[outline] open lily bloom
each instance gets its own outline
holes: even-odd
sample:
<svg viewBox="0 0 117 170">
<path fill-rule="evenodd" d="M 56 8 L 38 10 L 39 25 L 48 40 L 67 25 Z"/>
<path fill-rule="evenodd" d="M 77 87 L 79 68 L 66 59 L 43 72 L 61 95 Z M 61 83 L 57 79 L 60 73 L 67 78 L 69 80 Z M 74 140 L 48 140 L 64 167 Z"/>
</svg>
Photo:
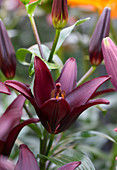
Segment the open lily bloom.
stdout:
<svg viewBox="0 0 117 170">
<path fill-rule="evenodd" d="M 25 101 L 25 97 L 21 95 L 19 95 L 9 106 L 2 116 L 0 118 L 0 149 L 0 154 L 4 155 L 9 156 L 14 143 L 18 135 L 22 128 L 28 124 L 33 123 L 35 123 L 39 120 L 37 119 L 33 119 L 35 118 L 29 119 L 25 121 L 20 124 L 20 123 L 22 112 L 23 105 Z"/>
<path fill-rule="evenodd" d="M 0 156 L 0 168 L 3 170 L 7 170 L 5 169 L 12 170 L 39 170 L 39 167 L 36 159 L 34 155 L 30 150 L 25 144 L 21 144 L 19 149 L 20 149 L 18 162 L 17 162 L 16 166 L 12 161 L 10 161 L 5 157 Z M 81 163 L 82 162 L 74 161 L 76 162 L 71 162 L 66 164 L 56 170 L 66 170 L 70 169 L 71 170 L 75 170 L 75 168 L 77 168 Z"/>
<path fill-rule="evenodd" d="M 34 106 L 42 124 L 46 128 L 49 133 L 55 133 L 53 134 L 59 133 L 69 128 L 69 127 L 77 118 L 83 111 L 90 107 L 94 105 L 101 104 L 109 104 L 109 101 L 105 99 L 100 99 L 90 100 L 96 91 L 98 87 L 104 83 L 106 81 L 110 79 L 110 77 L 108 76 L 104 76 L 93 79 L 83 84 L 78 87 L 76 87 L 77 74 L 77 67 L 76 60 L 73 58 L 69 58 L 66 62 L 61 72 L 60 76 L 56 81 L 55 83 L 54 83 L 50 72 L 46 65 L 39 57 L 35 56 L 34 63 L 35 70 L 34 91 L 34 96 L 32 95 L 31 90 L 28 85 L 24 84 L 20 82 L 11 80 L 7 80 L 5 83 L 9 86 L 15 89 L 24 95 L 33 105 Z"/>
</svg>

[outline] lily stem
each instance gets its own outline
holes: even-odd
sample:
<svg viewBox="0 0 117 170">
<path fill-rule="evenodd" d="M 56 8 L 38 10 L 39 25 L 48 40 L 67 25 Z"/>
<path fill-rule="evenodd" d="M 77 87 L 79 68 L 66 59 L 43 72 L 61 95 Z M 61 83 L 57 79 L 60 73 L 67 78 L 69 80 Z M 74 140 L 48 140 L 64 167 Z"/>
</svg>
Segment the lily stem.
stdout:
<svg viewBox="0 0 117 170">
<path fill-rule="evenodd" d="M 48 132 L 44 129 L 43 135 L 43 139 L 40 139 L 40 152 L 41 154 L 46 155 L 46 149 L 48 138 Z M 46 160 L 45 158 L 41 158 L 40 161 L 40 170 L 45 170 Z"/>
<path fill-rule="evenodd" d="M 35 36 L 36 42 L 37 42 L 40 53 L 41 56 L 44 60 L 45 58 L 45 57 L 43 53 L 42 46 L 41 48 L 41 43 L 37 29 L 33 15 L 29 15 L 30 22 Z"/>
<path fill-rule="evenodd" d="M 32 116 L 27 107 L 25 103 L 24 106 L 24 108 L 27 113 L 30 119 L 31 117 L 32 119 Z"/>
<path fill-rule="evenodd" d="M 53 134 L 51 134 L 50 139 L 46 152 L 46 156 L 48 156 L 48 154 L 51 148 L 52 144 L 54 140 L 55 135 Z"/>
<path fill-rule="evenodd" d="M 96 70 L 96 66 L 91 66 L 91 67 L 79 81 L 78 80 L 77 86 L 78 86 L 85 82 L 92 73 Z"/>
<path fill-rule="evenodd" d="M 60 32 L 61 30 L 56 29 L 56 32 L 55 37 L 51 51 L 49 57 L 48 62 L 51 62 L 53 57 L 53 55 L 55 51 L 56 46 L 60 35 Z"/>
</svg>

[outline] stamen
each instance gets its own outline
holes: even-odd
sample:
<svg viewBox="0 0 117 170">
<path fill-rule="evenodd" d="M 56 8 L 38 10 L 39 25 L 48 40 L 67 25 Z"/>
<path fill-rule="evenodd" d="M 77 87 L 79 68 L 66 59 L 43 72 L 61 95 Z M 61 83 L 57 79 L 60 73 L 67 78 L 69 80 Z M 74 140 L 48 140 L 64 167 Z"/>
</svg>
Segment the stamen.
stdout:
<svg viewBox="0 0 117 170">
<path fill-rule="evenodd" d="M 60 87 L 61 87 L 61 84 L 60 83 L 56 83 L 56 89 L 53 89 L 51 93 L 51 98 L 55 98 L 58 99 L 60 97 L 64 98 L 65 96 L 65 91 L 62 91 Z"/>
</svg>

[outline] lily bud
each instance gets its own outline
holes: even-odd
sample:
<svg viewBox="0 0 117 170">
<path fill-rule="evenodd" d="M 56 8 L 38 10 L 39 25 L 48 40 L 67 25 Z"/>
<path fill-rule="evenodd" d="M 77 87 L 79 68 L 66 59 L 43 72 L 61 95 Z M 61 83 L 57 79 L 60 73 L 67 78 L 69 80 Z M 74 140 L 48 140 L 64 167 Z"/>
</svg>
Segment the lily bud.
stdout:
<svg viewBox="0 0 117 170">
<path fill-rule="evenodd" d="M 8 78 L 13 78 L 15 74 L 16 68 L 16 57 L 15 52 L 10 39 L 8 35 L 7 31 L 1 19 L 0 21 L 0 68 L 5 76 Z"/>
<path fill-rule="evenodd" d="M 106 37 L 102 42 L 102 50 L 104 59 L 105 65 L 108 75 L 112 76 L 111 77 L 111 81 L 113 85 L 116 89 L 117 91 L 117 47 L 112 40 L 108 37 Z"/>
<path fill-rule="evenodd" d="M 55 0 L 53 1 L 52 10 L 52 20 L 53 24 L 56 29 L 60 29 L 64 28 L 67 23 L 68 19 L 68 11 L 67 4 L 67 0 Z"/>
<path fill-rule="evenodd" d="M 103 38 L 107 37 L 109 35 L 110 27 L 110 15 L 111 9 L 109 7 L 105 7 L 98 21 L 92 36 L 91 39 L 89 47 L 89 53 L 90 61 L 92 65 L 97 66 L 102 62 L 103 58 L 102 50 L 101 46 Z"/>
</svg>

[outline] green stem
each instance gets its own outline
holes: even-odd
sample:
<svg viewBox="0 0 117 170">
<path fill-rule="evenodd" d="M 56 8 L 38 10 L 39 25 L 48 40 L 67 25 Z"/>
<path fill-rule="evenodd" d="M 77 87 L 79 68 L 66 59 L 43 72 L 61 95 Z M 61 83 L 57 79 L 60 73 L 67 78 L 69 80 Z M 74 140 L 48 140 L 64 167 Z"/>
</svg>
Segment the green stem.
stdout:
<svg viewBox="0 0 117 170">
<path fill-rule="evenodd" d="M 30 119 L 31 117 L 32 119 L 32 116 L 27 107 L 25 103 L 24 106 L 24 108 L 27 113 Z"/>
<path fill-rule="evenodd" d="M 39 36 L 35 22 L 33 15 L 29 15 L 30 22 L 35 36 L 36 42 L 37 42 L 40 53 L 41 56 L 44 60 L 45 58 L 45 57 L 42 50 L 41 45 L 40 39 Z"/>
<path fill-rule="evenodd" d="M 56 29 L 56 32 L 55 37 L 51 51 L 49 57 L 48 62 L 51 62 L 53 57 L 53 55 L 55 51 L 56 46 L 59 38 L 60 32 L 61 30 Z"/>
<path fill-rule="evenodd" d="M 40 139 L 40 154 L 46 155 L 46 147 L 48 139 L 48 132 L 44 129 L 43 135 L 43 139 Z M 44 159 L 40 159 L 40 170 L 45 170 L 46 160 L 47 159 L 42 158 Z"/>
<path fill-rule="evenodd" d="M 51 133 L 50 139 L 46 152 L 46 156 L 48 156 L 48 154 L 51 148 L 52 144 L 54 140 L 54 136 L 56 135 L 52 134 Z"/>
<path fill-rule="evenodd" d="M 85 82 L 91 74 L 95 71 L 96 67 L 97 66 L 91 66 L 91 67 L 82 78 L 78 81 L 77 86 L 78 86 Z"/>
</svg>

